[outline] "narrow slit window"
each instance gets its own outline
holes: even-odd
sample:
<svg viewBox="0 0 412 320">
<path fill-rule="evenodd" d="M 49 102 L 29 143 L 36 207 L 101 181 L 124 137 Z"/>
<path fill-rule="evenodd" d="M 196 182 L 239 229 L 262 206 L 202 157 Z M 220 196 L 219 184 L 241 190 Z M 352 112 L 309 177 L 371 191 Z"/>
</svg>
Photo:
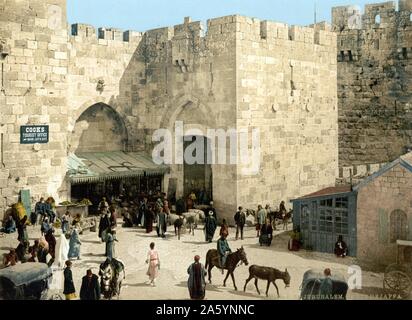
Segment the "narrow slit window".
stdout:
<svg viewBox="0 0 412 320">
<path fill-rule="evenodd" d="M 353 61 L 353 57 L 352 52 L 351 50 L 348 51 L 349 61 Z"/>
<path fill-rule="evenodd" d="M 403 47 L 405 48 L 402 48 L 402 55 L 403 59 L 407 59 L 408 57 L 408 53 L 407 48 Z"/>
<path fill-rule="evenodd" d="M 379 50 L 380 46 L 380 42 L 378 38 L 376 41 L 375 39 L 375 49 Z"/>
</svg>

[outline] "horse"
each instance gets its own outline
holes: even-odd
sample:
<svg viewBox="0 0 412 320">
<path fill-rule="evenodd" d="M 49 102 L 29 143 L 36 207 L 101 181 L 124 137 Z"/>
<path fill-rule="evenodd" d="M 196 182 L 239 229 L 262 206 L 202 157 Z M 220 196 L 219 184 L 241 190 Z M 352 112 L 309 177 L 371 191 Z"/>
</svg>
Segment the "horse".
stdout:
<svg viewBox="0 0 412 320">
<path fill-rule="evenodd" d="M 102 293 L 105 299 L 109 299 L 110 300 L 115 296 L 117 296 L 119 300 L 121 290 L 122 282 L 126 277 L 124 264 L 120 261 L 115 259 L 108 259 L 104 262 L 100 266 L 99 276 L 101 277 L 101 285 Z M 123 272 L 123 278 L 119 275 Z"/>
<path fill-rule="evenodd" d="M 237 250 L 236 252 L 232 253 L 227 256 L 226 263 L 223 270 L 228 270 L 223 286 L 226 287 L 226 282 L 230 274 L 236 291 L 238 290 L 235 282 L 234 273 L 235 269 L 243 263 L 247 266 L 249 265 L 246 254 L 243 247 Z M 220 258 L 219 254 L 217 250 L 213 249 L 214 250 L 209 250 L 206 257 L 206 261 L 205 268 L 208 269 L 208 278 L 210 285 L 212 282 L 212 277 L 211 270 L 215 267 L 222 269 L 220 265 Z"/>
<path fill-rule="evenodd" d="M 258 287 L 258 281 L 259 279 L 268 281 L 267 286 L 266 295 L 268 298 L 269 287 L 272 282 L 277 291 L 278 297 L 280 297 L 278 286 L 276 284 L 276 280 L 282 279 L 285 284 L 285 288 L 290 287 L 290 282 L 291 278 L 289 273 L 287 269 L 283 272 L 273 268 L 257 266 L 258 265 L 254 265 L 249 268 L 249 277 L 246 281 L 244 288 L 244 292 L 246 292 L 246 288 L 248 283 L 253 279 L 255 279 L 255 286 L 259 295 L 260 295 L 260 291 Z"/>
</svg>

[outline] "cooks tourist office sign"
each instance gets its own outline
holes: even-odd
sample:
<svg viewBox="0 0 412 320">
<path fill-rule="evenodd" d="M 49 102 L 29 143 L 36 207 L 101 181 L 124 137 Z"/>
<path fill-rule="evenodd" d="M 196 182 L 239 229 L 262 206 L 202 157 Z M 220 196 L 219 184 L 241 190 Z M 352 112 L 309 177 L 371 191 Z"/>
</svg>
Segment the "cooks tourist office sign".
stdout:
<svg viewBox="0 0 412 320">
<path fill-rule="evenodd" d="M 26 126 L 21 126 L 20 133 L 20 143 L 23 144 L 45 144 L 49 142 L 49 126 L 47 125 L 28 125 Z"/>
</svg>

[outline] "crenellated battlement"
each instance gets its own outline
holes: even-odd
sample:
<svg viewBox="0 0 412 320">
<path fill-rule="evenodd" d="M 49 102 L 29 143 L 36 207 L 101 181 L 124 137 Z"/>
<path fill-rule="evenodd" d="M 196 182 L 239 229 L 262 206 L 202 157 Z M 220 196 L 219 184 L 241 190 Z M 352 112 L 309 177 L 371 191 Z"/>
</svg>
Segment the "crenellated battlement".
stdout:
<svg viewBox="0 0 412 320">
<path fill-rule="evenodd" d="M 411 41 L 412 37 L 412 0 L 400 0 L 398 10 L 394 1 L 371 4 L 366 5 L 363 15 L 359 6 L 344 6 L 332 8 L 332 20 L 333 30 L 337 32 L 338 36 L 338 62 L 349 62 L 358 61 L 362 55 L 376 50 L 375 55 L 379 52 L 385 52 L 386 55 L 392 54 L 400 59 L 405 59 L 409 58 L 409 53 L 412 49 Z"/>
<path fill-rule="evenodd" d="M 307 26 L 298 26 L 266 20 L 261 20 L 244 16 L 235 15 L 226 17 L 214 19 L 208 21 L 208 28 L 207 35 L 211 36 L 219 34 L 234 32 L 242 34 L 240 39 L 266 40 L 269 41 L 277 39 L 312 44 L 335 47 L 336 45 L 336 35 L 332 31 L 330 26 L 326 22 L 322 22 L 315 25 Z"/>
<path fill-rule="evenodd" d="M 368 30 L 375 29 L 398 28 L 404 28 L 412 25 L 412 21 L 411 17 L 412 11 L 412 0 L 398 0 L 398 9 L 395 1 L 370 4 L 365 5 L 363 14 L 361 8 L 353 5 L 333 7 L 332 10 L 332 23 L 334 31 L 341 32 L 352 30 Z"/>
<path fill-rule="evenodd" d="M 304 27 L 264 20 L 237 15 L 231 15 L 207 20 L 207 29 L 206 31 L 200 21 L 192 22 L 190 17 L 186 17 L 183 24 L 149 30 L 145 32 L 125 31 L 115 28 L 105 28 L 101 27 L 97 29 L 92 25 L 77 23 L 71 25 L 71 30 L 70 34 L 78 42 L 88 42 L 102 44 L 107 44 L 106 41 L 113 42 L 120 42 L 139 43 L 144 36 L 151 43 L 160 43 L 173 40 L 175 41 L 187 39 L 212 39 L 226 35 L 239 33 L 246 37 L 252 36 L 257 39 L 265 39 L 269 41 L 275 39 L 286 40 L 326 46 L 336 46 L 335 36 L 330 25 L 324 22 Z"/>
<path fill-rule="evenodd" d="M 131 30 L 123 31 L 121 29 L 113 28 L 104 28 L 102 27 L 97 29 L 92 25 L 76 23 L 71 25 L 71 36 L 72 36 L 78 39 L 78 41 L 97 43 L 101 40 L 108 41 L 126 42 L 131 43 L 136 43 L 140 42 L 143 33 Z"/>
</svg>

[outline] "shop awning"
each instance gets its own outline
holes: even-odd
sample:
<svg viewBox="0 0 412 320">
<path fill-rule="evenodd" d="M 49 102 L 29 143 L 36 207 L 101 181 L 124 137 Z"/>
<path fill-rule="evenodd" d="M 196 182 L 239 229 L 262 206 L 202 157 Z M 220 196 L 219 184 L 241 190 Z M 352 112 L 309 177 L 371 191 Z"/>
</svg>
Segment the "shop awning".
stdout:
<svg viewBox="0 0 412 320">
<path fill-rule="evenodd" d="M 108 180 L 115 180 L 125 178 L 148 176 L 163 175 L 169 171 L 169 167 L 165 165 L 158 165 L 153 162 L 150 156 L 141 153 L 125 152 L 102 152 L 84 153 L 70 154 L 68 160 L 68 175 L 71 183 L 76 184 L 93 183 Z"/>
</svg>

